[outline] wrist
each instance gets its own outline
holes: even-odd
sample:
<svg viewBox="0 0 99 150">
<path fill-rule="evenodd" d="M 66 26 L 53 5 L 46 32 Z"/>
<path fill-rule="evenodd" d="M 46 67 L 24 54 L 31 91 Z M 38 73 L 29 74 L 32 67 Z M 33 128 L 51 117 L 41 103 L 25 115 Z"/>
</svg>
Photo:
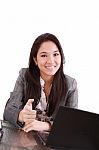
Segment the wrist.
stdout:
<svg viewBox="0 0 99 150">
<path fill-rule="evenodd" d="M 51 124 L 48 122 L 43 122 L 44 126 L 44 131 L 50 131 L 51 129 Z"/>
<path fill-rule="evenodd" d="M 24 122 L 22 118 L 22 109 L 19 113 L 18 117 L 18 121 L 22 123 Z"/>
<path fill-rule="evenodd" d="M 17 120 L 17 123 L 20 128 L 23 128 L 25 124 L 25 122 L 21 122 Z"/>
</svg>

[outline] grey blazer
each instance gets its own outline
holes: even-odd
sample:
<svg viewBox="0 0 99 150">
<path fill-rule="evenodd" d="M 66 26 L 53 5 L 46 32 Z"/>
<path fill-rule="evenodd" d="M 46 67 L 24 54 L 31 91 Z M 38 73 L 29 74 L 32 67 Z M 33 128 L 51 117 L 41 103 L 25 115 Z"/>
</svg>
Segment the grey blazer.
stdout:
<svg viewBox="0 0 99 150">
<path fill-rule="evenodd" d="M 13 92 L 11 92 L 10 97 L 7 102 L 4 110 L 4 115 L 3 113 L 4 120 L 6 120 L 18 127 L 17 119 L 20 111 L 22 110 L 23 106 L 23 99 L 24 95 L 26 92 L 26 84 L 25 73 L 27 68 L 22 68 L 19 73 L 19 75 L 16 81 L 15 86 Z M 66 94 L 66 98 L 63 100 L 62 100 L 58 103 L 57 104 L 55 109 L 51 117 L 49 117 L 49 122 L 50 120 L 50 118 L 54 118 L 57 112 L 60 105 L 66 106 L 68 107 L 77 108 L 78 106 L 78 95 L 77 84 L 76 80 L 67 75 L 66 74 L 67 85 L 68 89 Z"/>
</svg>

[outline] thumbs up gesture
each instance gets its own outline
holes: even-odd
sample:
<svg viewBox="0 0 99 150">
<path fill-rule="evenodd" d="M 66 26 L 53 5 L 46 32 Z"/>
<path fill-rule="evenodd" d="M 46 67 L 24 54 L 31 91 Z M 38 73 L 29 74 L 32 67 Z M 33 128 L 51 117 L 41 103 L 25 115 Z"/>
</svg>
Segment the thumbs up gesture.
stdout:
<svg viewBox="0 0 99 150">
<path fill-rule="evenodd" d="M 32 110 L 32 104 L 34 100 L 35 99 L 29 99 L 24 107 L 24 108 L 28 110 Z"/>
<path fill-rule="evenodd" d="M 21 110 L 19 114 L 18 121 L 23 122 L 25 122 L 25 124 L 31 123 L 33 120 L 34 122 L 34 120 L 36 117 L 36 110 L 32 110 L 32 104 L 34 100 L 35 99 L 28 99 L 27 103 L 26 104 L 22 110 Z"/>
</svg>

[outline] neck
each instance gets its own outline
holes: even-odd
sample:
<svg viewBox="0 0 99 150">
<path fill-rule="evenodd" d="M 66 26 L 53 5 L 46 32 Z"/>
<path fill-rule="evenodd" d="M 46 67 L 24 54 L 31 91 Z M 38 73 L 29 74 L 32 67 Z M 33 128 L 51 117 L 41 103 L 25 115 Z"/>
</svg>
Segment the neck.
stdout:
<svg viewBox="0 0 99 150">
<path fill-rule="evenodd" d="M 45 81 L 45 85 L 46 84 L 52 85 L 51 84 L 53 80 L 54 76 L 46 76 L 46 77 L 42 75 L 41 74 L 41 78 Z"/>
<path fill-rule="evenodd" d="M 41 76 L 41 77 L 45 82 L 44 87 L 44 91 L 47 98 L 49 96 L 52 85 L 53 77 L 55 76 L 46 76 L 46 79 L 45 76 Z"/>
</svg>

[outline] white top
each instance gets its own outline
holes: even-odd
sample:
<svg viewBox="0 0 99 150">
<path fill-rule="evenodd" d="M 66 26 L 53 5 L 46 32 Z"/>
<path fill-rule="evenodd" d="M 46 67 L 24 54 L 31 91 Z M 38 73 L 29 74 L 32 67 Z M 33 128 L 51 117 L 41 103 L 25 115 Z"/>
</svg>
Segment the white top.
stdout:
<svg viewBox="0 0 99 150">
<path fill-rule="evenodd" d="M 36 109 L 37 109 L 41 110 L 44 115 L 45 113 L 45 112 L 47 105 L 46 96 L 44 92 L 44 87 L 45 81 L 40 77 L 41 91 L 41 97 L 39 103 L 36 107 Z"/>
</svg>

